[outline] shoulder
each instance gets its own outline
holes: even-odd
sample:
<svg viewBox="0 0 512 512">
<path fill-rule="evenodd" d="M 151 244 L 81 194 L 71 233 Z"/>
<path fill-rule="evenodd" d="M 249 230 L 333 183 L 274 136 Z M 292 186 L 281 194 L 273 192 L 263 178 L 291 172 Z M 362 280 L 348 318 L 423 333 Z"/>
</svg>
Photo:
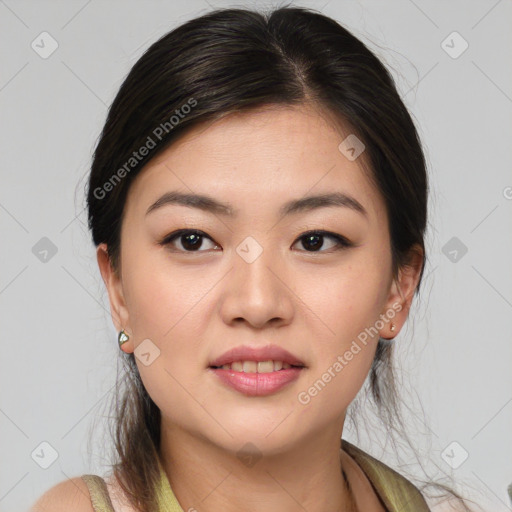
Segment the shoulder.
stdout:
<svg viewBox="0 0 512 512">
<path fill-rule="evenodd" d="M 411 481 L 382 461 L 374 457 L 360 448 L 343 439 L 342 442 L 342 448 L 348 452 L 362 467 L 362 468 L 374 478 L 379 481 L 394 482 L 410 489 L 418 490 Z"/>
<path fill-rule="evenodd" d="M 408 479 L 387 465 L 356 446 L 343 439 L 342 440 L 342 449 L 348 452 L 356 461 L 365 473 L 388 509 L 393 510 L 399 510 L 403 512 L 410 511 L 429 511 L 430 509 L 421 491 Z"/>
<path fill-rule="evenodd" d="M 88 486 L 82 477 L 75 477 L 56 484 L 44 493 L 31 508 L 28 512 L 69 512 L 71 509 L 75 512 L 95 512 L 91 500 Z"/>
<path fill-rule="evenodd" d="M 343 439 L 342 442 L 342 448 L 348 453 L 362 466 L 365 471 L 369 471 L 372 477 L 377 477 L 378 480 L 394 481 L 402 485 L 416 489 L 416 487 L 406 478 L 401 474 L 380 460 L 371 455 L 355 445 Z"/>
</svg>

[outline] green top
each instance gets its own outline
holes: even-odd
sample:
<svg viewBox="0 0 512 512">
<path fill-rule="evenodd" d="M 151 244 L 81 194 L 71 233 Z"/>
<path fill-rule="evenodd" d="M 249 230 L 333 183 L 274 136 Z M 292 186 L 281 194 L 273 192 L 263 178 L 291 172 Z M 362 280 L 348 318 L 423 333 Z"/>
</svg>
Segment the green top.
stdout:
<svg viewBox="0 0 512 512">
<path fill-rule="evenodd" d="M 343 439 L 342 447 L 359 465 L 372 485 L 388 512 L 430 512 L 427 503 L 418 489 L 408 480 L 390 467 Z M 96 475 L 82 475 L 89 489 L 93 506 L 95 512 L 115 512 L 110 499 L 104 479 Z M 159 505 L 158 512 L 184 512 L 170 487 L 169 480 L 158 458 L 158 463 L 160 470 L 160 481 L 156 489 Z"/>
</svg>

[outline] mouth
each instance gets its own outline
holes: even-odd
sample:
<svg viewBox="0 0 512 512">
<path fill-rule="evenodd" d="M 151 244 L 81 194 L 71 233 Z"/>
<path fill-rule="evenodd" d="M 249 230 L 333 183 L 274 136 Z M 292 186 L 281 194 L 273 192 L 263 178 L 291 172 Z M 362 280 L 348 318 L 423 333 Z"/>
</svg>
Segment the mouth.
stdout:
<svg viewBox="0 0 512 512">
<path fill-rule="evenodd" d="M 299 378 L 305 369 L 305 365 L 293 365 L 289 363 L 278 360 L 254 361 L 246 361 L 229 362 L 219 366 L 211 365 L 208 370 L 224 385 L 240 394 L 250 397 L 263 397 L 274 394 L 287 387 Z"/>
<path fill-rule="evenodd" d="M 209 363 L 209 371 L 220 382 L 232 390 L 247 396 L 268 396 L 286 388 L 299 379 L 307 367 L 302 360 L 279 345 L 255 346 L 243 345 L 231 349 Z"/>
<path fill-rule="evenodd" d="M 282 347 L 277 345 L 272 345 L 256 347 L 252 347 L 247 345 L 243 345 L 231 349 L 220 356 L 213 360 L 209 361 L 209 367 L 215 369 L 222 369 L 248 373 L 270 373 L 284 370 L 292 368 L 304 368 L 305 364 L 302 360 Z"/>
<path fill-rule="evenodd" d="M 237 361 L 217 366 L 212 365 L 208 368 L 215 369 L 219 369 L 228 370 L 245 373 L 257 373 L 262 374 L 283 371 L 291 368 L 300 369 L 305 368 L 305 366 L 301 364 L 292 364 L 278 360 L 256 361 L 247 360 L 245 361 Z"/>
</svg>

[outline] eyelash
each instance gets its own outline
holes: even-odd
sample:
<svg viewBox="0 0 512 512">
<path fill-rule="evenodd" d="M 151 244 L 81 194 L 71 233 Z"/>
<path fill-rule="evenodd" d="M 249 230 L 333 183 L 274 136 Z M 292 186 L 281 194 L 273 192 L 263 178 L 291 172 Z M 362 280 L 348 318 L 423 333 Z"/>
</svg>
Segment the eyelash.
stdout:
<svg viewBox="0 0 512 512">
<path fill-rule="evenodd" d="M 300 240 L 309 236 L 321 236 L 325 238 L 332 238 L 337 242 L 337 246 L 328 250 L 318 251 L 303 251 L 311 254 L 320 253 L 329 253 L 353 247 L 353 244 L 345 238 L 332 232 L 321 230 L 312 230 L 301 235 L 294 243 L 293 246 Z M 203 238 L 207 238 L 213 242 L 213 240 L 205 233 L 203 231 L 191 229 L 181 229 L 170 234 L 160 241 L 158 245 L 166 246 L 170 245 L 173 241 L 186 234 L 194 234 Z M 207 252 L 202 250 L 194 251 L 190 251 L 178 249 L 174 252 L 194 253 Z"/>
</svg>

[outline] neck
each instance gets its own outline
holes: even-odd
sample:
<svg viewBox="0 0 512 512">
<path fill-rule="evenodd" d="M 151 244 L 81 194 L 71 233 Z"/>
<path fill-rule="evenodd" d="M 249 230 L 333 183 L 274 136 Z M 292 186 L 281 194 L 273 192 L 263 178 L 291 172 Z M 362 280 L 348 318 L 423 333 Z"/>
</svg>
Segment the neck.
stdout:
<svg viewBox="0 0 512 512">
<path fill-rule="evenodd" d="M 243 510 L 249 512 L 265 510 L 269 512 L 296 512 L 299 508 L 312 512 L 355 512 L 354 502 L 344 477 L 340 457 L 341 432 L 339 428 L 326 436 L 313 436 L 287 451 L 269 454 L 255 450 L 252 455 L 245 456 L 239 451 L 230 451 L 174 426 L 166 428 L 163 423 L 160 449 L 164 467 L 172 489 L 183 510 L 207 510 L 211 512 L 227 512 Z"/>
</svg>

